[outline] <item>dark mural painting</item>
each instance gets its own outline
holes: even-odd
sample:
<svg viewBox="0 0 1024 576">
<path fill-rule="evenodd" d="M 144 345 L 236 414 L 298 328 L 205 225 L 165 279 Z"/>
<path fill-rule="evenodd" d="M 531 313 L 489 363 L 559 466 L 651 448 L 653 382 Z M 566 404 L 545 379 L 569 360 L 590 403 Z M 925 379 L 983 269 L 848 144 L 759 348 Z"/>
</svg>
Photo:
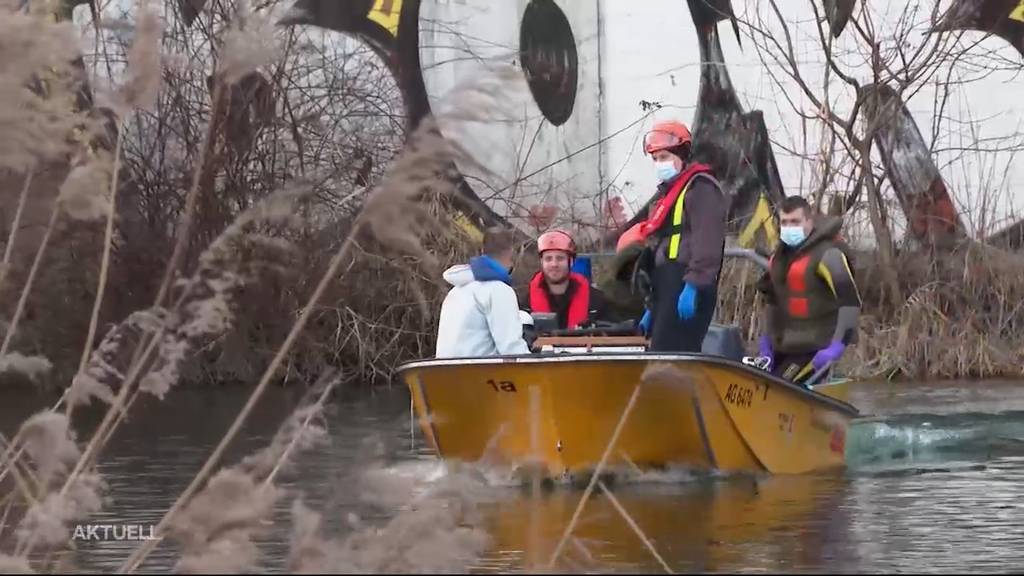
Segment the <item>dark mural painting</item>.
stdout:
<svg viewBox="0 0 1024 576">
<path fill-rule="evenodd" d="M 765 251 L 775 243 L 777 237 L 770 211 L 785 195 L 763 117 L 760 111 L 743 112 L 728 72 L 717 28 L 719 22 L 729 20 L 739 41 L 739 32 L 730 0 L 687 0 L 697 33 L 701 60 L 701 71 L 697 107 L 692 124 L 694 160 L 712 165 L 730 198 L 730 231 L 739 235 L 738 244 L 747 247 L 759 246 Z M 652 199 L 634 217 L 627 226 L 645 218 Z"/>
<path fill-rule="evenodd" d="M 712 164 L 730 197 L 730 229 L 737 234 L 741 245 L 766 248 L 774 244 L 776 237 L 770 211 L 786 195 L 761 111 L 743 111 L 731 81 L 719 37 L 719 23 L 728 20 L 739 41 L 739 29 L 730 0 L 686 0 L 697 32 L 701 63 L 698 101 L 693 123 L 695 159 Z M 415 129 L 432 110 L 420 58 L 421 0 L 297 0 L 291 15 L 278 23 L 283 26 L 310 25 L 349 34 L 368 44 L 385 63 L 399 86 L 409 130 Z M 878 105 L 898 107 L 897 118 L 875 137 L 899 200 L 915 237 L 934 243 L 961 237 L 964 229 L 949 192 L 915 123 L 896 93 L 884 86 L 866 88 Z M 533 99 L 545 119 L 553 126 L 563 126 L 578 110 L 578 93 L 582 62 L 577 52 L 578 33 L 555 0 L 530 0 L 520 21 L 518 59 Z M 994 34 L 1010 43 L 1024 56 L 1024 0 L 955 0 L 936 25 L 936 31 L 971 30 Z M 463 177 L 455 203 L 455 221 L 477 237 L 485 226 L 508 222 L 482 200 L 479 192 Z M 246 134 L 267 115 L 266 87 L 251 79 L 249 84 L 237 87 L 261 103 L 259 108 L 238 116 L 236 129 Z M 856 0 L 821 0 L 833 36 L 844 33 L 858 4 Z M 604 223 L 613 227 L 611 237 L 646 214 L 646 205 L 627 223 L 622 216 L 621 200 L 607 199 Z M 185 23 L 192 24 L 200 17 L 207 0 L 179 0 L 178 9 Z M 75 7 L 89 0 L 68 0 L 61 5 L 59 17 L 68 18 Z M 546 206 L 533 206 L 529 213 L 546 211 Z M 1012 226 L 1004 236 L 1015 239 Z"/>
<path fill-rule="evenodd" d="M 564 124 L 572 114 L 577 91 L 578 63 L 575 38 L 569 22 L 562 10 L 551 0 L 532 0 L 526 7 L 520 30 L 520 57 L 522 66 L 535 101 L 547 120 L 557 127 Z"/>
<path fill-rule="evenodd" d="M 934 29 L 938 31 L 970 30 L 990 33 L 1004 39 L 1024 56 L 1024 0 L 955 0 Z"/>
<path fill-rule="evenodd" d="M 944 244 L 963 238 L 964 228 L 947 188 L 909 111 L 891 87 L 870 85 L 862 89 L 865 100 L 865 111 L 870 119 L 883 127 L 876 133 L 874 141 L 879 148 L 894 191 L 908 218 L 910 230 L 914 237 L 934 245 Z"/>
<path fill-rule="evenodd" d="M 766 223 L 764 241 L 769 245 L 775 242 L 774 230 L 769 218 L 771 208 L 784 194 L 762 115 L 757 111 L 746 113 L 742 110 L 726 69 L 717 29 L 718 22 L 729 19 L 738 38 L 739 32 L 729 0 L 689 0 L 689 7 L 698 30 L 702 67 L 699 102 L 694 122 L 694 153 L 697 159 L 712 164 L 732 197 L 730 216 L 733 231 L 742 235 L 744 244 L 753 245 L 757 239 L 754 233 Z M 295 4 L 296 14 L 281 24 L 308 24 L 356 35 L 371 44 L 388 63 L 399 82 L 408 113 L 409 128 L 414 128 L 430 110 L 419 61 L 419 0 L 404 0 L 400 2 L 345 2 L 326 0 L 300 0 Z M 547 119 L 556 126 L 564 123 L 573 112 L 578 71 L 575 34 L 561 9 L 551 0 L 532 0 L 526 8 L 520 30 L 520 58 L 534 100 Z M 472 210 L 473 220 L 482 226 L 501 221 L 468 184 L 463 183 L 464 205 Z M 372 19 L 373 13 L 385 9 L 400 11 L 397 30 L 393 36 Z M 645 204 L 633 221 L 647 213 Z M 622 222 L 612 216 L 611 222 Z"/>
</svg>

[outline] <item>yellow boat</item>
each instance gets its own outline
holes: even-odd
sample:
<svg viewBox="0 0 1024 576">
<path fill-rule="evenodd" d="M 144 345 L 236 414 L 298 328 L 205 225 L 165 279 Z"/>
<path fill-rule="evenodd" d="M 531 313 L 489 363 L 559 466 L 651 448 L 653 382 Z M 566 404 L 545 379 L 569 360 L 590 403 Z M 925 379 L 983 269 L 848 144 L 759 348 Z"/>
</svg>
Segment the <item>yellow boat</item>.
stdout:
<svg viewBox="0 0 1024 576">
<path fill-rule="evenodd" d="M 634 328 L 562 331 L 562 335 L 538 337 L 533 347 L 538 353 L 520 356 L 421 360 L 401 365 L 397 371 L 409 388 L 420 428 L 430 446 L 444 460 L 538 470 L 550 477 L 567 479 L 593 471 L 603 459 L 609 469 L 640 471 L 682 468 L 700 472 L 797 474 L 845 468 L 845 442 L 850 421 L 859 414 L 847 401 L 845 380 L 805 388 L 777 377 L 747 362 L 737 327 L 712 324 L 700 354 L 650 353 L 643 337 L 632 336 Z M 767 260 L 750 250 L 728 248 L 725 256 L 746 258 L 766 269 Z"/>
<path fill-rule="evenodd" d="M 538 339 L 542 353 L 522 356 L 425 360 L 408 363 L 397 370 L 410 389 L 419 424 L 429 444 L 442 459 L 513 467 L 539 464 L 546 476 L 567 478 L 596 469 L 621 421 L 616 444 L 608 451 L 606 467 L 642 471 L 679 467 L 706 471 L 798 474 L 845 467 L 845 441 L 849 423 L 859 412 L 841 399 L 843 384 L 806 389 L 732 358 L 711 354 L 652 353 L 644 350 L 643 339 L 581 337 L 574 339 Z M 711 335 L 721 335 L 728 327 L 714 326 Z"/>
</svg>

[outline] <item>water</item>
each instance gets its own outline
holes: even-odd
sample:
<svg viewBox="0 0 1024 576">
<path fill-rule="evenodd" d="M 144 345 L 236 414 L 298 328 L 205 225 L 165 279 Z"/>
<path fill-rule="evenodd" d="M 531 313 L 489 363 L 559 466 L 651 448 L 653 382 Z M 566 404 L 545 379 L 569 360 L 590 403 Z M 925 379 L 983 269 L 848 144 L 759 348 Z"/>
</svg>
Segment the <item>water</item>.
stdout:
<svg viewBox="0 0 1024 576">
<path fill-rule="evenodd" d="M 841 474 L 776 477 L 697 478 L 684 473 L 651 475 L 642 481 L 614 486 L 615 495 L 674 572 L 912 572 L 1005 571 L 1024 565 L 1024 382 L 971 382 L 934 384 L 860 384 L 851 390 L 851 400 L 866 415 L 852 428 L 847 445 L 849 469 Z M 403 505 L 403 488 L 430 486 L 446 473 L 410 432 L 408 394 L 400 387 L 373 395 L 349 392 L 331 406 L 331 444 L 300 456 L 294 469 L 280 476 L 285 492 L 271 526 L 260 540 L 262 571 L 284 571 L 292 528 L 288 511 L 296 495 L 325 516 L 327 534 L 344 537 L 354 514 L 364 523 L 383 523 Z M 155 523 L 189 482 L 245 400 L 244 390 L 176 391 L 163 403 L 153 400 L 140 407 L 104 454 L 102 470 L 114 499 L 92 522 L 145 525 Z M 534 501 L 525 490 L 491 478 L 481 509 L 483 525 L 491 540 L 488 551 L 467 569 L 479 573 L 515 572 L 547 559 L 572 515 L 582 491 L 559 487 Z M 604 495 L 595 494 L 585 509 L 559 569 L 594 572 L 660 572 L 662 568 Z M 264 400 L 226 459 L 229 463 L 265 445 L 299 399 L 295 392 L 275 390 Z M 70 559 L 84 572 L 110 572 L 126 558 L 134 542 L 80 542 Z M 0 405 L 0 427 L 8 437 L 23 417 L 52 399 L 8 391 Z M 162 544 L 140 571 L 163 574 L 173 570 L 178 550 Z M 96 414 L 83 414 L 83 436 L 96 421 Z"/>
</svg>

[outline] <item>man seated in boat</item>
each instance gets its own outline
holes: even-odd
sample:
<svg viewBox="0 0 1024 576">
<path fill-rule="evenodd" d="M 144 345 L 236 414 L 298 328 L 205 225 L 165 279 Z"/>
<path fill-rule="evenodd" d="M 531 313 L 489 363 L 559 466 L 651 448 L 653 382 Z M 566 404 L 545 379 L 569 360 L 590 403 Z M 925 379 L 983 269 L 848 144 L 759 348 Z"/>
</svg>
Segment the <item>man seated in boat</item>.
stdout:
<svg viewBox="0 0 1024 576">
<path fill-rule="evenodd" d="M 773 374 L 798 383 L 827 367 L 829 371 L 840 359 L 848 345 L 856 342 L 860 311 L 862 303 L 852 270 L 848 249 L 840 236 L 841 218 L 815 216 L 809 203 L 802 197 L 792 196 L 784 199 L 779 209 L 781 241 L 770 260 L 769 271 L 759 280 L 758 289 L 765 297 L 767 304 L 764 317 L 765 331 L 759 341 L 759 354 L 770 359 L 769 368 Z"/>
<path fill-rule="evenodd" d="M 607 307 L 605 295 L 592 284 L 586 276 L 573 270 L 577 254 L 577 248 L 571 233 L 560 229 L 553 229 L 538 237 L 537 248 L 541 261 L 541 269 L 530 281 L 525 294 L 519 294 L 522 309 L 532 312 L 547 312 L 556 314 L 559 329 L 577 329 L 595 321 L 607 320 Z"/>
<path fill-rule="evenodd" d="M 523 328 L 516 294 L 513 288 L 510 273 L 514 259 L 515 236 L 511 230 L 496 227 L 487 229 L 484 235 L 482 255 L 470 259 L 469 263 L 451 267 L 443 273 L 443 278 L 453 286 L 446 296 L 441 308 L 436 349 L 436 358 L 479 357 L 499 355 L 530 354 L 530 350 L 523 336 Z"/>
</svg>

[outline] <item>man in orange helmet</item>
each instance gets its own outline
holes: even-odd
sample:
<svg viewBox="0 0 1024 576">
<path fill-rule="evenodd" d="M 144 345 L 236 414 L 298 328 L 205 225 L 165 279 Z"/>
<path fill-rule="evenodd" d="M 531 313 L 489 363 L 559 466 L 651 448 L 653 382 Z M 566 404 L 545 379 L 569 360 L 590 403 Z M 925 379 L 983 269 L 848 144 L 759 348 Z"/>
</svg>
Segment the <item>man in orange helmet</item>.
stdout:
<svg viewBox="0 0 1024 576">
<path fill-rule="evenodd" d="M 644 138 L 644 151 L 652 157 L 659 181 L 657 201 L 653 204 L 647 218 L 634 234 L 647 245 L 646 264 L 651 280 L 651 293 L 639 327 L 651 338 L 650 350 L 655 351 L 700 352 L 717 304 L 717 289 L 724 252 L 727 211 L 727 200 L 709 166 L 689 161 L 692 139 L 689 128 L 677 121 L 658 122 Z"/>
<path fill-rule="evenodd" d="M 565 230 L 553 229 L 541 235 L 537 242 L 537 249 L 541 259 L 541 269 L 529 282 L 528 293 L 520 300 L 527 302 L 523 308 L 533 312 L 552 312 L 557 315 L 559 329 L 574 329 L 584 326 L 593 321 L 604 320 L 607 313 L 606 300 L 602 292 L 590 284 L 589 279 L 582 274 L 571 271 L 577 255 L 577 249 L 572 235 Z"/>
</svg>

